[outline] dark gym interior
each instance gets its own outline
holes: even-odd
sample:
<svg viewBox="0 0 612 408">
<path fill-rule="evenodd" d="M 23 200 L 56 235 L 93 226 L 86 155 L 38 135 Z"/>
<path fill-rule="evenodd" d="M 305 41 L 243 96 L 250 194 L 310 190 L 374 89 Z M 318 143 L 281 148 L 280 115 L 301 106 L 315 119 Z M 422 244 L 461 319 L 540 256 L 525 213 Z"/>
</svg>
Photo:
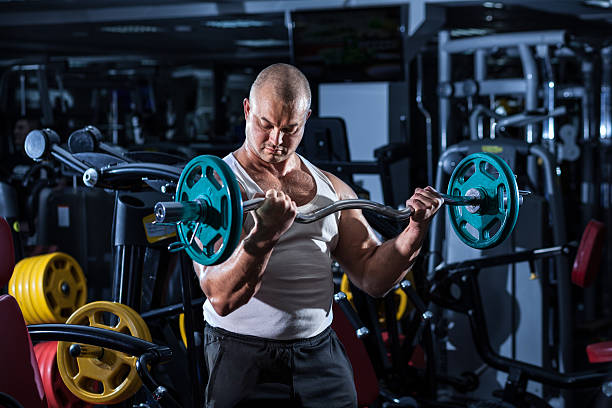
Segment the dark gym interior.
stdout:
<svg viewBox="0 0 612 408">
<path fill-rule="evenodd" d="M 612 0 L 225 0 L 6 0 L 0 1 L 0 407 L 44 408 L 106 406 L 131 407 L 501 407 L 532 408 L 612 407 Z"/>
</svg>

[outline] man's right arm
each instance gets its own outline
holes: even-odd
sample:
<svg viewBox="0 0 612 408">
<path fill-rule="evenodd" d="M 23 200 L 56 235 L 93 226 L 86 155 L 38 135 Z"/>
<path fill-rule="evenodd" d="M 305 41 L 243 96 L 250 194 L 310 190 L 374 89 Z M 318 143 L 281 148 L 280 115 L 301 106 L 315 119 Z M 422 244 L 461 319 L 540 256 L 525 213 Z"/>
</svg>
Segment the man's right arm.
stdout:
<svg viewBox="0 0 612 408">
<path fill-rule="evenodd" d="M 221 316 L 225 316 L 248 302 L 257 292 L 261 284 L 264 272 L 275 245 L 281 236 L 291 225 L 297 213 L 297 208 L 294 202 L 287 196 L 281 192 L 270 190 L 266 193 L 266 199 L 261 207 L 254 212 L 255 225 L 248 233 L 243 230 L 240 243 L 229 259 L 221 264 L 213 266 L 204 266 L 194 262 L 194 267 L 202 289 L 216 312 Z"/>
</svg>

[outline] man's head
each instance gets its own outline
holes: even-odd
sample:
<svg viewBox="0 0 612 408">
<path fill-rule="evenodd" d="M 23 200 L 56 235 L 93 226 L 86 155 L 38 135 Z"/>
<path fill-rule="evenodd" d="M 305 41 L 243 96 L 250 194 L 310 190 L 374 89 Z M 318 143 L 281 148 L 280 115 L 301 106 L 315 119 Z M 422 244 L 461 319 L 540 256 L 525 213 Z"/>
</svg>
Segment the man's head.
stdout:
<svg viewBox="0 0 612 408">
<path fill-rule="evenodd" d="M 284 161 L 294 153 L 302 138 L 306 121 L 310 115 L 311 91 L 306 77 L 296 68 L 290 65 L 281 63 L 271 65 L 260 72 L 251 87 L 249 97 L 243 101 L 246 124 L 246 147 L 264 161 L 272 163 L 276 163 Z"/>
<path fill-rule="evenodd" d="M 15 123 L 13 130 L 13 142 L 15 151 L 19 152 L 23 151 L 25 139 L 29 132 L 37 128 L 38 126 L 38 121 L 30 118 L 23 117 L 18 119 Z"/>
</svg>

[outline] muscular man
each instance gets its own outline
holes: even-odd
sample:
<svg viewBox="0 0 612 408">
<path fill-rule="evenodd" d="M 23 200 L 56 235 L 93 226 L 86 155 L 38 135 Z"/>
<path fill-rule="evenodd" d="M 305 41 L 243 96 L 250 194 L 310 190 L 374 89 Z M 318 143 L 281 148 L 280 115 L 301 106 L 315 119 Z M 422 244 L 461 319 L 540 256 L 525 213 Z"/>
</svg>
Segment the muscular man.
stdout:
<svg viewBox="0 0 612 408">
<path fill-rule="evenodd" d="M 331 328 L 333 287 L 331 267 L 332 258 L 340 263 L 353 283 L 372 296 L 381 297 L 404 277 L 417 257 L 432 217 L 443 202 L 433 188 L 418 189 L 406 204 L 414 208 L 415 212 L 405 230 L 396 238 L 381 245 L 359 210 L 344 210 L 311 224 L 294 223 L 297 212 L 309 212 L 338 200 L 357 198 L 351 188 L 334 175 L 320 170 L 295 152 L 302 138 L 305 124 L 310 114 L 311 93 L 307 79 L 297 68 L 285 64 L 274 64 L 261 71 L 252 85 L 249 96 L 243 103 L 246 122 L 246 137 L 243 145 L 224 159 L 233 169 L 241 187 L 244 200 L 265 194 L 266 199 L 260 208 L 246 216 L 239 246 L 227 261 L 217 266 L 194 265 L 207 300 L 204 305 L 205 329 L 205 351 L 209 380 L 206 390 L 206 407 L 231 407 L 249 397 L 261 383 L 286 383 L 290 398 L 299 406 L 356 407 L 356 397 L 351 366 L 338 339 Z"/>
<path fill-rule="evenodd" d="M 33 164 L 32 160 L 25 153 L 24 144 L 27 134 L 32 130 L 38 128 L 39 125 L 37 120 L 30 118 L 22 117 L 16 120 L 13 130 L 12 145 L 11 153 L 3 162 L 3 172 L 7 174 L 3 177 L 9 180 L 18 182 L 22 181 L 24 176 L 27 171 Z"/>
</svg>

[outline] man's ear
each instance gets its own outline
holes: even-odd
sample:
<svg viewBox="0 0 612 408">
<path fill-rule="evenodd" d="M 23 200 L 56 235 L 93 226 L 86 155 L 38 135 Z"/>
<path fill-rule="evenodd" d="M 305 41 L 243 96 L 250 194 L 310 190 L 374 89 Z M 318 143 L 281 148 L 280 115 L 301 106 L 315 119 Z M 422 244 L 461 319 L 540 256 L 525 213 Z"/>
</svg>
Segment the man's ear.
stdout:
<svg viewBox="0 0 612 408">
<path fill-rule="evenodd" d="M 312 112 L 312 111 L 310 108 L 307 113 L 306 119 L 307 121 L 310 116 Z"/>
<path fill-rule="evenodd" d="M 244 110 L 245 120 L 248 120 L 248 116 L 250 112 L 250 103 L 248 98 L 244 98 L 243 102 L 243 106 Z"/>
</svg>

